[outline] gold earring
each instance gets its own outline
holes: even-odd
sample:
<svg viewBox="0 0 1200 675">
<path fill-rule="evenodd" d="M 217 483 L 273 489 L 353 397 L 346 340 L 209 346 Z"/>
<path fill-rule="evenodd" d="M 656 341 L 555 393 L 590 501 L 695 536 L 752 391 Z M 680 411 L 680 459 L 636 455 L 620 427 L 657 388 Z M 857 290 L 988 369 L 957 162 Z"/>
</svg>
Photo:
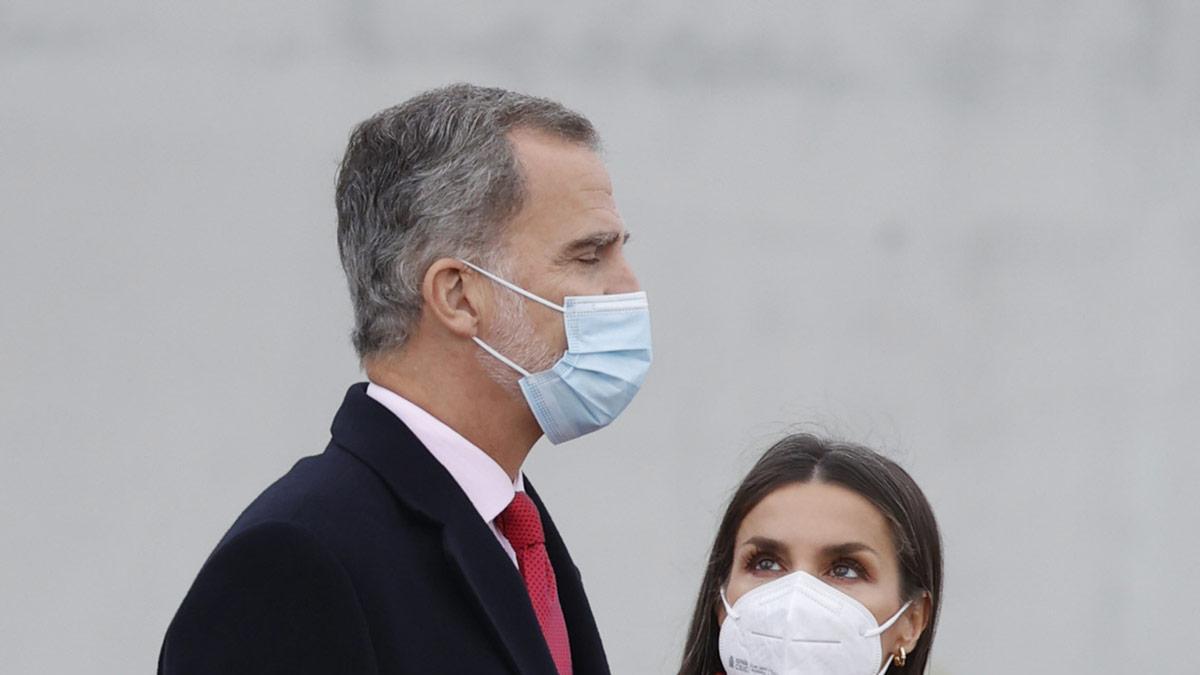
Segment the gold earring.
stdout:
<svg viewBox="0 0 1200 675">
<path fill-rule="evenodd" d="M 902 667 L 905 665 L 907 657 L 906 651 L 903 647 L 899 647 L 899 654 L 893 656 L 893 663 L 898 667 Z"/>
</svg>

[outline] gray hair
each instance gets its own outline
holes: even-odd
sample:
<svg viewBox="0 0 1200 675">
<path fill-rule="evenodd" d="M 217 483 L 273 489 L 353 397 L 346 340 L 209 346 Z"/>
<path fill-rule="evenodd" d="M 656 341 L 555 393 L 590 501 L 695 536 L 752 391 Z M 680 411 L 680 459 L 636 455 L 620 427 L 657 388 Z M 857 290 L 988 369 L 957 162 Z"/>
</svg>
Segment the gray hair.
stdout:
<svg viewBox="0 0 1200 675">
<path fill-rule="evenodd" d="M 460 257 L 482 265 L 497 265 L 502 257 L 504 225 L 523 207 L 526 194 L 522 173 L 507 134 L 518 128 L 540 131 L 599 151 L 600 139 L 589 120 L 556 102 L 499 89 L 457 84 L 426 92 L 371 117 L 353 129 L 338 175 L 336 197 L 339 251 L 354 306 L 355 322 L 352 340 L 360 359 L 402 346 L 413 333 L 422 311 L 421 283 L 430 265 L 442 257 Z"/>
</svg>

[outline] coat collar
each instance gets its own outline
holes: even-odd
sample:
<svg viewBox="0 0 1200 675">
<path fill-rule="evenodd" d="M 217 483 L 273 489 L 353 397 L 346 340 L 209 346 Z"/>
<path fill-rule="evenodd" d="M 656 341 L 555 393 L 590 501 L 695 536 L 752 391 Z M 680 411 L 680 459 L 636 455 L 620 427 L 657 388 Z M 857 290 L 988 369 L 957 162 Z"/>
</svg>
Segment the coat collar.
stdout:
<svg viewBox="0 0 1200 675">
<path fill-rule="evenodd" d="M 334 444 L 347 451 L 372 468 L 385 482 L 399 501 L 441 529 L 443 547 L 449 561 L 453 563 L 506 652 L 515 670 L 522 673 L 556 675 L 556 670 L 530 602 L 522 578 L 466 496 L 449 474 L 396 416 L 366 394 L 366 382 L 351 386 L 334 420 L 331 430 Z"/>
</svg>

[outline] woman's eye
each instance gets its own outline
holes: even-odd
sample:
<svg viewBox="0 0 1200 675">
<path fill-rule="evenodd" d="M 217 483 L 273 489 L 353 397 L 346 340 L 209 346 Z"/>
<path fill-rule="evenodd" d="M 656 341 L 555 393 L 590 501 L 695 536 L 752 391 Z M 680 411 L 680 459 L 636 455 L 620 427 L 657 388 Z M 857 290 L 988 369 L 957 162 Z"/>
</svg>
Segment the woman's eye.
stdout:
<svg viewBox="0 0 1200 675">
<path fill-rule="evenodd" d="M 845 579 L 858 579 L 863 577 L 861 567 L 848 562 L 840 562 L 833 565 L 830 570 L 830 573 L 833 577 Z"/>
<path fill-rule="evenodd" d="M 762 557 L 753 562 L 752 567 L 753 571 L 766 572 L 775 572 L 782 571 L 782 566 L 776 561 L 770 558 Z"/>
</svg>

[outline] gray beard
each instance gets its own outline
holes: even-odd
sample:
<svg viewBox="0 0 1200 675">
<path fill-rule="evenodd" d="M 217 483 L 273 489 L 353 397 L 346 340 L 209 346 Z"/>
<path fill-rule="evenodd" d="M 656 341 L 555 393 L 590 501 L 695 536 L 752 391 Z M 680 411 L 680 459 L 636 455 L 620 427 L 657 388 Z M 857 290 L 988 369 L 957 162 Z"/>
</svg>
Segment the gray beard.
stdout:
<svg viewBox="0 0 1200 675">
<path fill-rule="evenodd" d="M 537 337 L 527 312 L 525 298 L 504 288 L 497 297 L 497 319 L 489 335 L 479 337 L 497 351 L 531 373 L 535 373 L 550 369 L 561 357 L 563 352 L 554 350 Z M 481 348 L 476 356 L 486 375 L 493 381 L 515 397 L 522 396 L 519 384 L 520 374 Z"/>
</svg>

